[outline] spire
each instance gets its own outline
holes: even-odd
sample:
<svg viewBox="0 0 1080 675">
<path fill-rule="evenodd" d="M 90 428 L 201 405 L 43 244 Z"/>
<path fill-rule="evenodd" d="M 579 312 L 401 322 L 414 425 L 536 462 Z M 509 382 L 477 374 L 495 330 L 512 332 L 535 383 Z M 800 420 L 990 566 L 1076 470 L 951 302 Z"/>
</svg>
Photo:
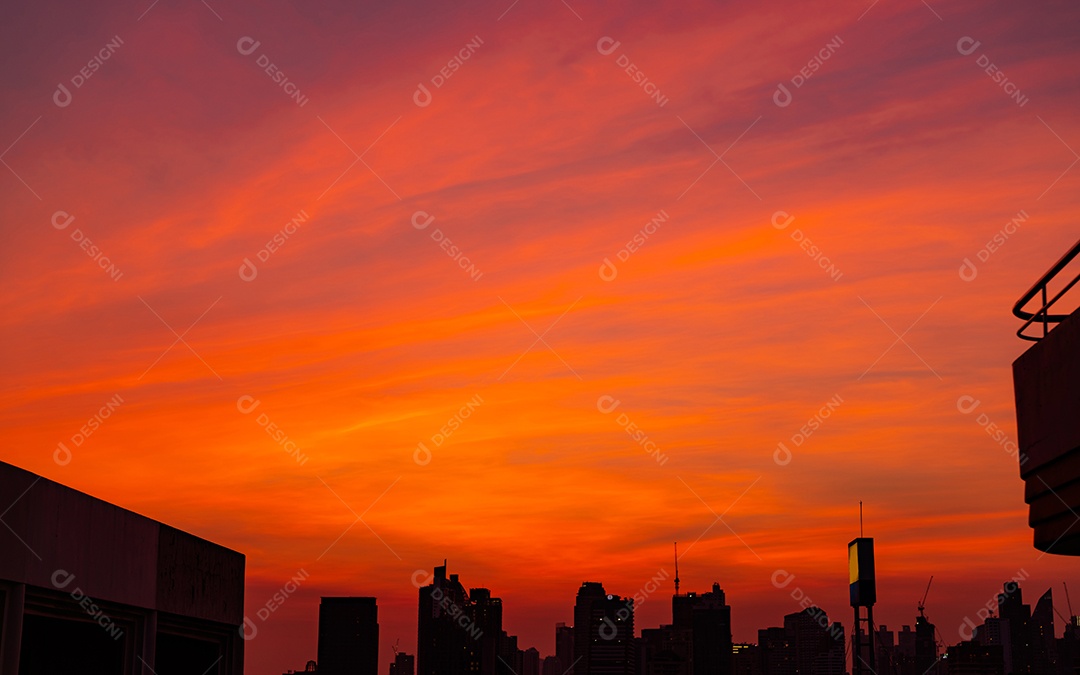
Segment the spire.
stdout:
<svg viewBox="0 0 1080 675">
<path fill-rule="evenodd" d="M 678 571 L 678 563 L 677 542 L 674 543 L 675 555 L 675 576 L 674 580 L 675 588 L 675 595 L 678 596 L 679 594 L 679 585 L 680 581 Z"/>
</svg>

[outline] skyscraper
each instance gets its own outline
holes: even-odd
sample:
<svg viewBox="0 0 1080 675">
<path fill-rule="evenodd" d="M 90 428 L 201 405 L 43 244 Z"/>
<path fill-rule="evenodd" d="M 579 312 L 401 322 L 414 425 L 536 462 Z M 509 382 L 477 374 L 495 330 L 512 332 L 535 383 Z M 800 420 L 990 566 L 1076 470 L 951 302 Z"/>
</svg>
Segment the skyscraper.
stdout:
<svg viewBox="0 0 1080 675">
<path fill-rule="evenodd" d="M 402 652 L 395 652 L 395 658 L 394 662 L 390 664 L 390 675 L 415 675 L 415 659 L 414 655 L 409 654 Z"/>
<path fill-rule="evenodd" d="M 318 644 L 318 672 L 322 675 L 377 675 L 379 634 L 376 599 L 372 597 L 322 597 L 319 609 Z"/>
<path fill-rule="evenodd" d="M 701 595 L 691 610 L 692 643 L 693 647 L 692 668 L 693 675 L 729 675 L 732 671 L 732 657 L 731 608 L 726 603 L 725 595 L 718 583 L 713 583 L 712 591 Z"/>
<path fill-rule="evenodd" d="M 1022 590 L 1014 579 L 1003 584 L 1003 592 L 998 594 L 999 616 L 1008 621 L 1011 649 L 1011 663 L 1006 663 L 1006 671 L 1018 675 L 1031 672 L 1032 660 L 1032 647 L 1030 639 L 1028 626 L 1031 616 L 1030 606 L 1023 603 Z"/>
<path fill-rule="evenodd" d="M 938 659 L 938 654 L 936 638 L 936 627 L 924 616 L 917 616 L 916 620 L 915 641 L 915 666 L 918 671 L 925 674 L 933 668 Z"/>
<path fill-rule="evenodd" d="M 1059 663 L 1055 640 L 1054 615 L 1052 591 L 1048 588 L 1036 604 L 1032 612 L 1028 630 L 1032 653 L 1032 660 L 1033 672 L 1057 672 Z"/>
<path fill-rule="evenodd" d="M 799 612 L 785 615 L 783 628 L 767 628 L 758 631 L 760 652 L 764 672 L 770 675 L 842 675 L 845 671 L 845 640 L 843 626 L 837 622 L 830 622 L 824 611 L 813 605 Z"/>
<path fill-rule="evenodd" d="M 481 629 L 474 625 L 467 611 L 468 597 L 456 574 L 447 577 L 445 564 L 434 568 L 432 583 L 419 589 L 418 618 L 418 634 L 416 666 L 418 675 L 468 675 L 472 655 L 469 643 L 482 633 Z"/>
<path fill-rule="evenodd" d="M 523 660 L 522 664 L 521 675 L 540 675 L 540 665 L 539 650 L 531 647 L 523 651 Z"/>
<path fill-rule="evenodd" d="M 559 662 L 560 672 L 556 675 L 573 675 L 575 654 L 574 643 L 574 628 L 561 622 L 556 624 L 555 633 L 556 656 Z"/>
<path fill-rule="evenodd" d="M 639 665 L 642 675 L 691 675 L 691 630 L 665 625 L 658 628 L 642 629 L 640 640 L 642 648 L 639 652 Z"/>
<path fill-rule="evenodd" d="M 475 588 L 469 590 L 467 612 L 473 624 L 480 632 L 477 638 L 467 641 L 467 650 L 469 654 L 469 673 L 483 675 L 494 675 L 500 671 L 499 655 L 500 657 L 499 643 L 502 631 L 502 602 L 500 598 L 493 598 L 489 589 L 483 588 Z"/>
<path fill-rule="evenodd" d="M 574 614 L 575 675 L 635 675 L 635 657 L 633 615 L 633 598 L 623 599 L 616 595 L 607 594 L 599 582 L 584 582 L 578 592 Z"/>
</svg>

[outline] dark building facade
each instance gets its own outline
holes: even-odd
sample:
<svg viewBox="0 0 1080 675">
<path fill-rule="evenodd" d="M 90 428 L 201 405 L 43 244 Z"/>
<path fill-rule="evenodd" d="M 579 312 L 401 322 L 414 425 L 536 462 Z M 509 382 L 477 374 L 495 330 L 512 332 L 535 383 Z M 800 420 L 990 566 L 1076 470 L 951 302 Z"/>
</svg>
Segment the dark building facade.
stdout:
<svg viewBox="0 0 1080 675">
<path fill-rule="evenodd" d="M 256 636 L 259 622 L 244 617 L 244 555 L 13 466 L 0 462 L 0 569 L 0 673 L 11 675 L 75 672 L 103 675 L 179 674 L 242 675 L 244 638 Z"/>
<path fill-rule="evenodd" d="M 971 641 L 972 647 L 963 647 L 972 659 L 987 659 L 983 652 L 1000 655 L 1005 673 L 1013 675 L 1074 675 L 1076 671 L 1074 652 L 1076 632 L 1066 624 L 1064 638 L 1055 639 L 1053 597 L 1050 589 L 1043 593 L 1033 610 L 1023 602 L 1022 590 L 1016 580 L 1003 583 L 1003 592 L 997 595 L 998 616 L 987 617 L 982 625 L 976 626 Z M 998 649 L 980 651 L 975 647 L 994 647 Z"/>
<path fill-rule="evenodd" d="M 618 596 L 606 593 L 602 584 L 595 582 L 584 582 L 578 591 L 574 612 L 574 623 L 575 675 L 635 675 L 636 661 L 634 633 L 633 598 L 622 599 Z"/>
<path fill-rule="evenodd" d="M 418 637 L 416 666 L 418 675 L 469 675 L 471 651 L 468 641 L 480 634 L 480 629 L 473 626 L 467 610 L 469 597 L 456 574 L 448 576 L 446 564 L 435 567 L 431 585 L 419 588 Z"/>
<path fill-rule="evenodd" d="M 665 625 L 652 629 L 641 629 L 640 646 L 638 653 L 638 671 L 640 675 L 691 675 L 692 659 L 691 629 L 677 628 L 671 625 Z"/>
<path fill-rule="evenodd" d="M 515 656 L 506 654 L 506 649 L 500 644 L 503 640 L 502 622 L 503 610 L 501 598 L 492 597 L 489 588 L 476 588 L 469 591 L 467 604 L 465 608 L 467 615 L 471 621 L 471 626 L 479 629 L 479 634 L 473 640 L 468 640 L 466 646 L 469 662 L 469 672 L 475 675 L 493 675 L 506 672 L 507 666 L 501 660 L 512 664 Z"/>
<path fill-rule="evenodd" d="M 377 675 L 378 663 L 379 630 L 377 606 L 375 597 L 322 597 L 319 608 L 318 649 L 318 672 L 324 675 Z"/>
<path fill-rule="evenodd" d="M 389 675 L 415 675 L 415 659 L 414 655 L 409 654 L 402 652 L 395 652 L 395 660 L 390 664 Z"/>
<path fill-rule="evenodd" d="M 573 675 L 575 654 L 574 643 L 574 627 L 561 622 L 556 624 L 555 629 L 555 645 L 556 651 L 555 655 L 558 660 L 558 665 L 560 669 L 558 675 Z"/>
<path fill-rule="evenodd" d="M 1080 308 L 1074 308 L 1077 288 L 1076 260 L 1080 255 L 1079 240 L 1014 304 L 1013 315 L 1025 321 L 1017 335 L 1034 342 L 1013 364 L 1018 447 L 1015 451 L 1019 472 L 1025 483 L 1024 500 L 1029 506 L 1028 523 L 1033 531 L 1033 545 L 1040 551 L 1062 555 L 1080 555 L 1080 529 L 1074 527 L 1080 503 L 1080 426 L 1076 413 L 1080 400 Z M 973 412 L 979 401 L 973 401 L 967 412 Z M 1072 293 L 1062 296 L 1072 286 Z"/>
<path fill-rule="evenodd" d="M 733 655 L 731 625 L 731 608 L 727 605 L 724 593 L 718 583 L 714 583 L 711 591 L 701 595 L 691 612 L 693 654 L 692 675 L 730 675 L 732 671 L 732 661 Z"/>
<path fill-rule="evenodd" d="M 838 623 L 830 623 L 824 611 L 813 605 L 802 611 L 784 616 L 784 628 L 770 628 L 759 630 L 759 650 L 763 672 L 770 675 L 844 675 L 846 659 L 845 650 L 846 646 L 843 626 Z"/>
</svg>

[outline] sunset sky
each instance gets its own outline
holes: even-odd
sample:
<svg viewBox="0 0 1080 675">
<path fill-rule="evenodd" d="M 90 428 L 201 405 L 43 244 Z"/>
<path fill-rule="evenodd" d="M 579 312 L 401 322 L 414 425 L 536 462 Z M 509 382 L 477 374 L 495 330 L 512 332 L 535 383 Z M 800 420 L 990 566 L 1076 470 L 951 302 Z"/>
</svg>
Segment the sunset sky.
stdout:
<svg viewBox="0 0 1080 675">
<path fill-rule="evenodd" d="M 121 3 L 5 3 L 2 15 L 0 330 L 2 459 L 247 555 L 246 607 L 259 632 L 246 646 L 246 673 L 277 674 L 314 658 L 320 595 L 376 595 L 380 607 L 382 671 L 394 645 L 415 652 L 416 573 L 447 561 L 467 587 L 487 587 L 504 601 L 504 628 L 545 655 L 554 652 L 553 623 L 571 621 L 575 591 L 587 579 L 632 596 L 657 575 L 673 576 L 672 542 L 678 540 L 683 591 L 724 587 L 737 641 L 797 610 L 795 586 L 850 629 L 845 546 L 859 531 L 859 500 L 877 550 L 879 624 L 912 624 L 928 578 L 935 575 L 925 611 L 948 644 L 1006 580 L 1023 573 L 1026 602 L 1053 586 L 1058 611 L 1068 614 L 1061 581 L 1080 583 L 1075 561 L 1035 551 L 1016 460 L 1002 444 L 1016 439 L 1010 364 L 1026 347 L 1010 306 L 1077 239 L 1080 174 L 1080 5 L 943 1 L 652 3 L 510 0 L 456 3 L 273 3 L 254 8 L 220 0 L 139 0 Z M 670 622 L 670 581 L 638 608 L 637 628 Z M 265 620 L 254 617 L 301 570 L 308 579 Z M 796 575 L 792 587 L 773 587 L 776 570 Z M 1002 442 L 987 434 L 979 414 L 1006 432 Z M 961 396 L 979 399 L 977 414 L 958 411 Z M 91 435 L 79 430 L 106 408 Z"/>
</svg>

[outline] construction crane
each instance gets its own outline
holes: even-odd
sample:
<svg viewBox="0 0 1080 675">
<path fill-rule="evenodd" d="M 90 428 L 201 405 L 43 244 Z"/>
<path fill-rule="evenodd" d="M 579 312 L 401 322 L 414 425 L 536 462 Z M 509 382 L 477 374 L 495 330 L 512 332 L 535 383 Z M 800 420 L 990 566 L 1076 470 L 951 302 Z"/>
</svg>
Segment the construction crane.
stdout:
<svg viewBox="0 0 1080 675">
<path fill-rule="evenodd" d="M 678 571 L 678 563 L 677 542 L 674 543 L 675 557 L 675 576 L 674 580 L 675 590 L 675 595 L 678 596 L 679 594 L 679 587 L 680 581 Z"/>
<path fill-rule="evenodd" d="M 925 606 L 925 602 L 931 585 L 934 578 L 932 574 L 930 578 L 922 599 L 917 605 L 920 617 L 925 618 L 924 612 Z"/>
</svg>

